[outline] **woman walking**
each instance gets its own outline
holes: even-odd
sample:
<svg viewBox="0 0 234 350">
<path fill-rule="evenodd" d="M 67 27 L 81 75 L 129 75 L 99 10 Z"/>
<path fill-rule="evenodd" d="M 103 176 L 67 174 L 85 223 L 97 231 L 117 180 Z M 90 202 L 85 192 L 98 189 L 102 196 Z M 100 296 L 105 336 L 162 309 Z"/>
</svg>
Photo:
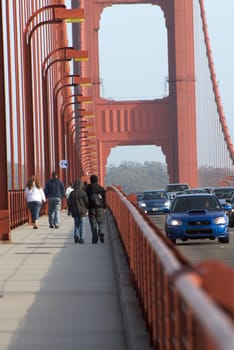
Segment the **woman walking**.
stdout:
<svg viewBox="0 0 234 350">
<path fill-rule="evenodd" d="M 40 211 L 42 204 L 42 202 L 46 202 L 46 198 L 43 190 L 39 183 L 38 178 L 34 175 L 29 178 L 25 190 L 25 196 L 31 216 L 34 229 L 38 229 L 38 222 Z"/>
</svg>

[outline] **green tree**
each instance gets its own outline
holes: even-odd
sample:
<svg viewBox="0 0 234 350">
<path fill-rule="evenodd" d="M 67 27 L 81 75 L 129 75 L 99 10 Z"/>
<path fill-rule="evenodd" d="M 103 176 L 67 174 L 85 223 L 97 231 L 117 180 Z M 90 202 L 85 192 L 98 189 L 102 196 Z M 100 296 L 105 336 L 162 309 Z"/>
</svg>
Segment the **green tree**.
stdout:
<svg viewBox="0 0 234 350">
<path fill-rule="evenodd" d="M 148 189 L 165 188 L 165 187 L 169 180 L 168 179 L 167 168 L 165 164 L 158 162 L 153 161 L 149 162 L 140 163 L 136 162 L 127 161 L 122 163 L 118 166 L 110 165 L 107 169 L 105 181 L 106 186 L 111 185 L 120 185 L 125 193 L 130 193 L 141 192 Z"/>
</svg>

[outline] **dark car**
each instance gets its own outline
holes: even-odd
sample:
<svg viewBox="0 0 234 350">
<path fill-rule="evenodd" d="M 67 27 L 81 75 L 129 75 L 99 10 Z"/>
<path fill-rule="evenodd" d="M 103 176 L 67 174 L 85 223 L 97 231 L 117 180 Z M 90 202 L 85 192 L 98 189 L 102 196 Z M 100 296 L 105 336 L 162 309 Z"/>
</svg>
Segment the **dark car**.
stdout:
<svg viewBox="0 0 234 350">
<path fill-rule="evenodd" d="M 165 230 L 167 237 L 169 237 L 174 244 L 178 238 L 179 240 L 185 241 L 189 239 L 218 239 L 219 242 L 224 243 L 229 243 L 229 232 L 228 228 L 229 224 L 229 220 L 225 210 L 230 210 L 231 206 L 227 204 L 225 207 L 222 207 L 216 196 L 212 194 L 206 194 L 187 194 L 177 196 L 173 201 L 166 217 L 165 226 Z"/>
<path fill-rule="evenodd" d="M 164 214 L 164 209 L 169 209 L 171 203 L 168 196 L 167 192 L 164 190 L 146 190 L 148 191 L 144 191 L 141 199 L 138 204 L 138 205 L 145 213 L 150 215 L 157 214 Z"/>
<path fill-rule="evenodd" d="M 229 226 L 232 227 L 234 226 L 234 193 L 233 193 L 230 199 L 229 199 L 225 202 L 228 203 L 231 205 L 231 209 L 232 210 L 228 211 L 229 221 Z"/>
<path fill-rule="evenodd" d="M 214 187 L 207 186 L 205 187 L 201 187 L 197 188 L 203 190 L 208 193 L 212 193 L 214 188 Z"/>
<path fill-rule="evenodd" d="M 191 189 L 186 190 L 182 193 L 187 194 L 202 193 L 206 193 L 208 192 L 204 189 L 198 188 L 193 188 Z"/>
<path fill-rule="evenodd" d="M 138 202 L 142 199 L 143 193 L 144 192 L 137 192 L 136 195 L 137 202 Z"/>
<path fill-rule="evenodd" d="M 226 202 L 226 200 L 230 200 L 234 191 L 234 187 L 215 187 L 212 193 L 216 195 L 221 204 L 225 204 Z"/>
</svg>

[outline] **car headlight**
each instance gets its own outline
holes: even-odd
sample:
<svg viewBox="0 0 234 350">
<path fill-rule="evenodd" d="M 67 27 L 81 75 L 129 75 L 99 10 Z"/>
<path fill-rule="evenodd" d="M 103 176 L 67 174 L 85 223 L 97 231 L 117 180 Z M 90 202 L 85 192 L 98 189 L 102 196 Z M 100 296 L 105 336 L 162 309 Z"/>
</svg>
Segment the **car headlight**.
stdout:
<svg viewBox="0 0 234 350">
<path fill-rule="evenodd" d="M 140 207 L 146 207 L 146 203 L 142 202 L 140 202 Z"/>
<path fill-rule="evenodd" d="M 225 224 L 226 222 L 225 218 L 223 217 L 218 217 L 214 219 L 214 223 L 217 224 Z"/>
<path fill-rule="evenodd" d="M 167 200 L 164 205 L 167 207 L 170 207 L 170 200 Z"/>
<path fill-rule="evenodd" d="M 170 223 L 171 226 L 181 226 L 182 225 L 182 221 L 178 219 L 172 219 Z"/>
</svg>

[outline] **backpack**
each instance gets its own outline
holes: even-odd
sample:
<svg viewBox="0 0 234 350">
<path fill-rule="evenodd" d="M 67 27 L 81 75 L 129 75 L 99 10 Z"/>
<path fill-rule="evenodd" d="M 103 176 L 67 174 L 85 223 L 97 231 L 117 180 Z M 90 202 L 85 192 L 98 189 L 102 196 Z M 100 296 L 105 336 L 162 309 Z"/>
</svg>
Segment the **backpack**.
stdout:
<svg viewBox="0 0 234 350">
<path fill-rule="evenodd" d="M 103 207 L 103 202 L 102 195 L 97 193 L 92 193 L 90 196 L 90 201 L 91 207 L 98 208 L 99 208 Z"/>
</svg>

